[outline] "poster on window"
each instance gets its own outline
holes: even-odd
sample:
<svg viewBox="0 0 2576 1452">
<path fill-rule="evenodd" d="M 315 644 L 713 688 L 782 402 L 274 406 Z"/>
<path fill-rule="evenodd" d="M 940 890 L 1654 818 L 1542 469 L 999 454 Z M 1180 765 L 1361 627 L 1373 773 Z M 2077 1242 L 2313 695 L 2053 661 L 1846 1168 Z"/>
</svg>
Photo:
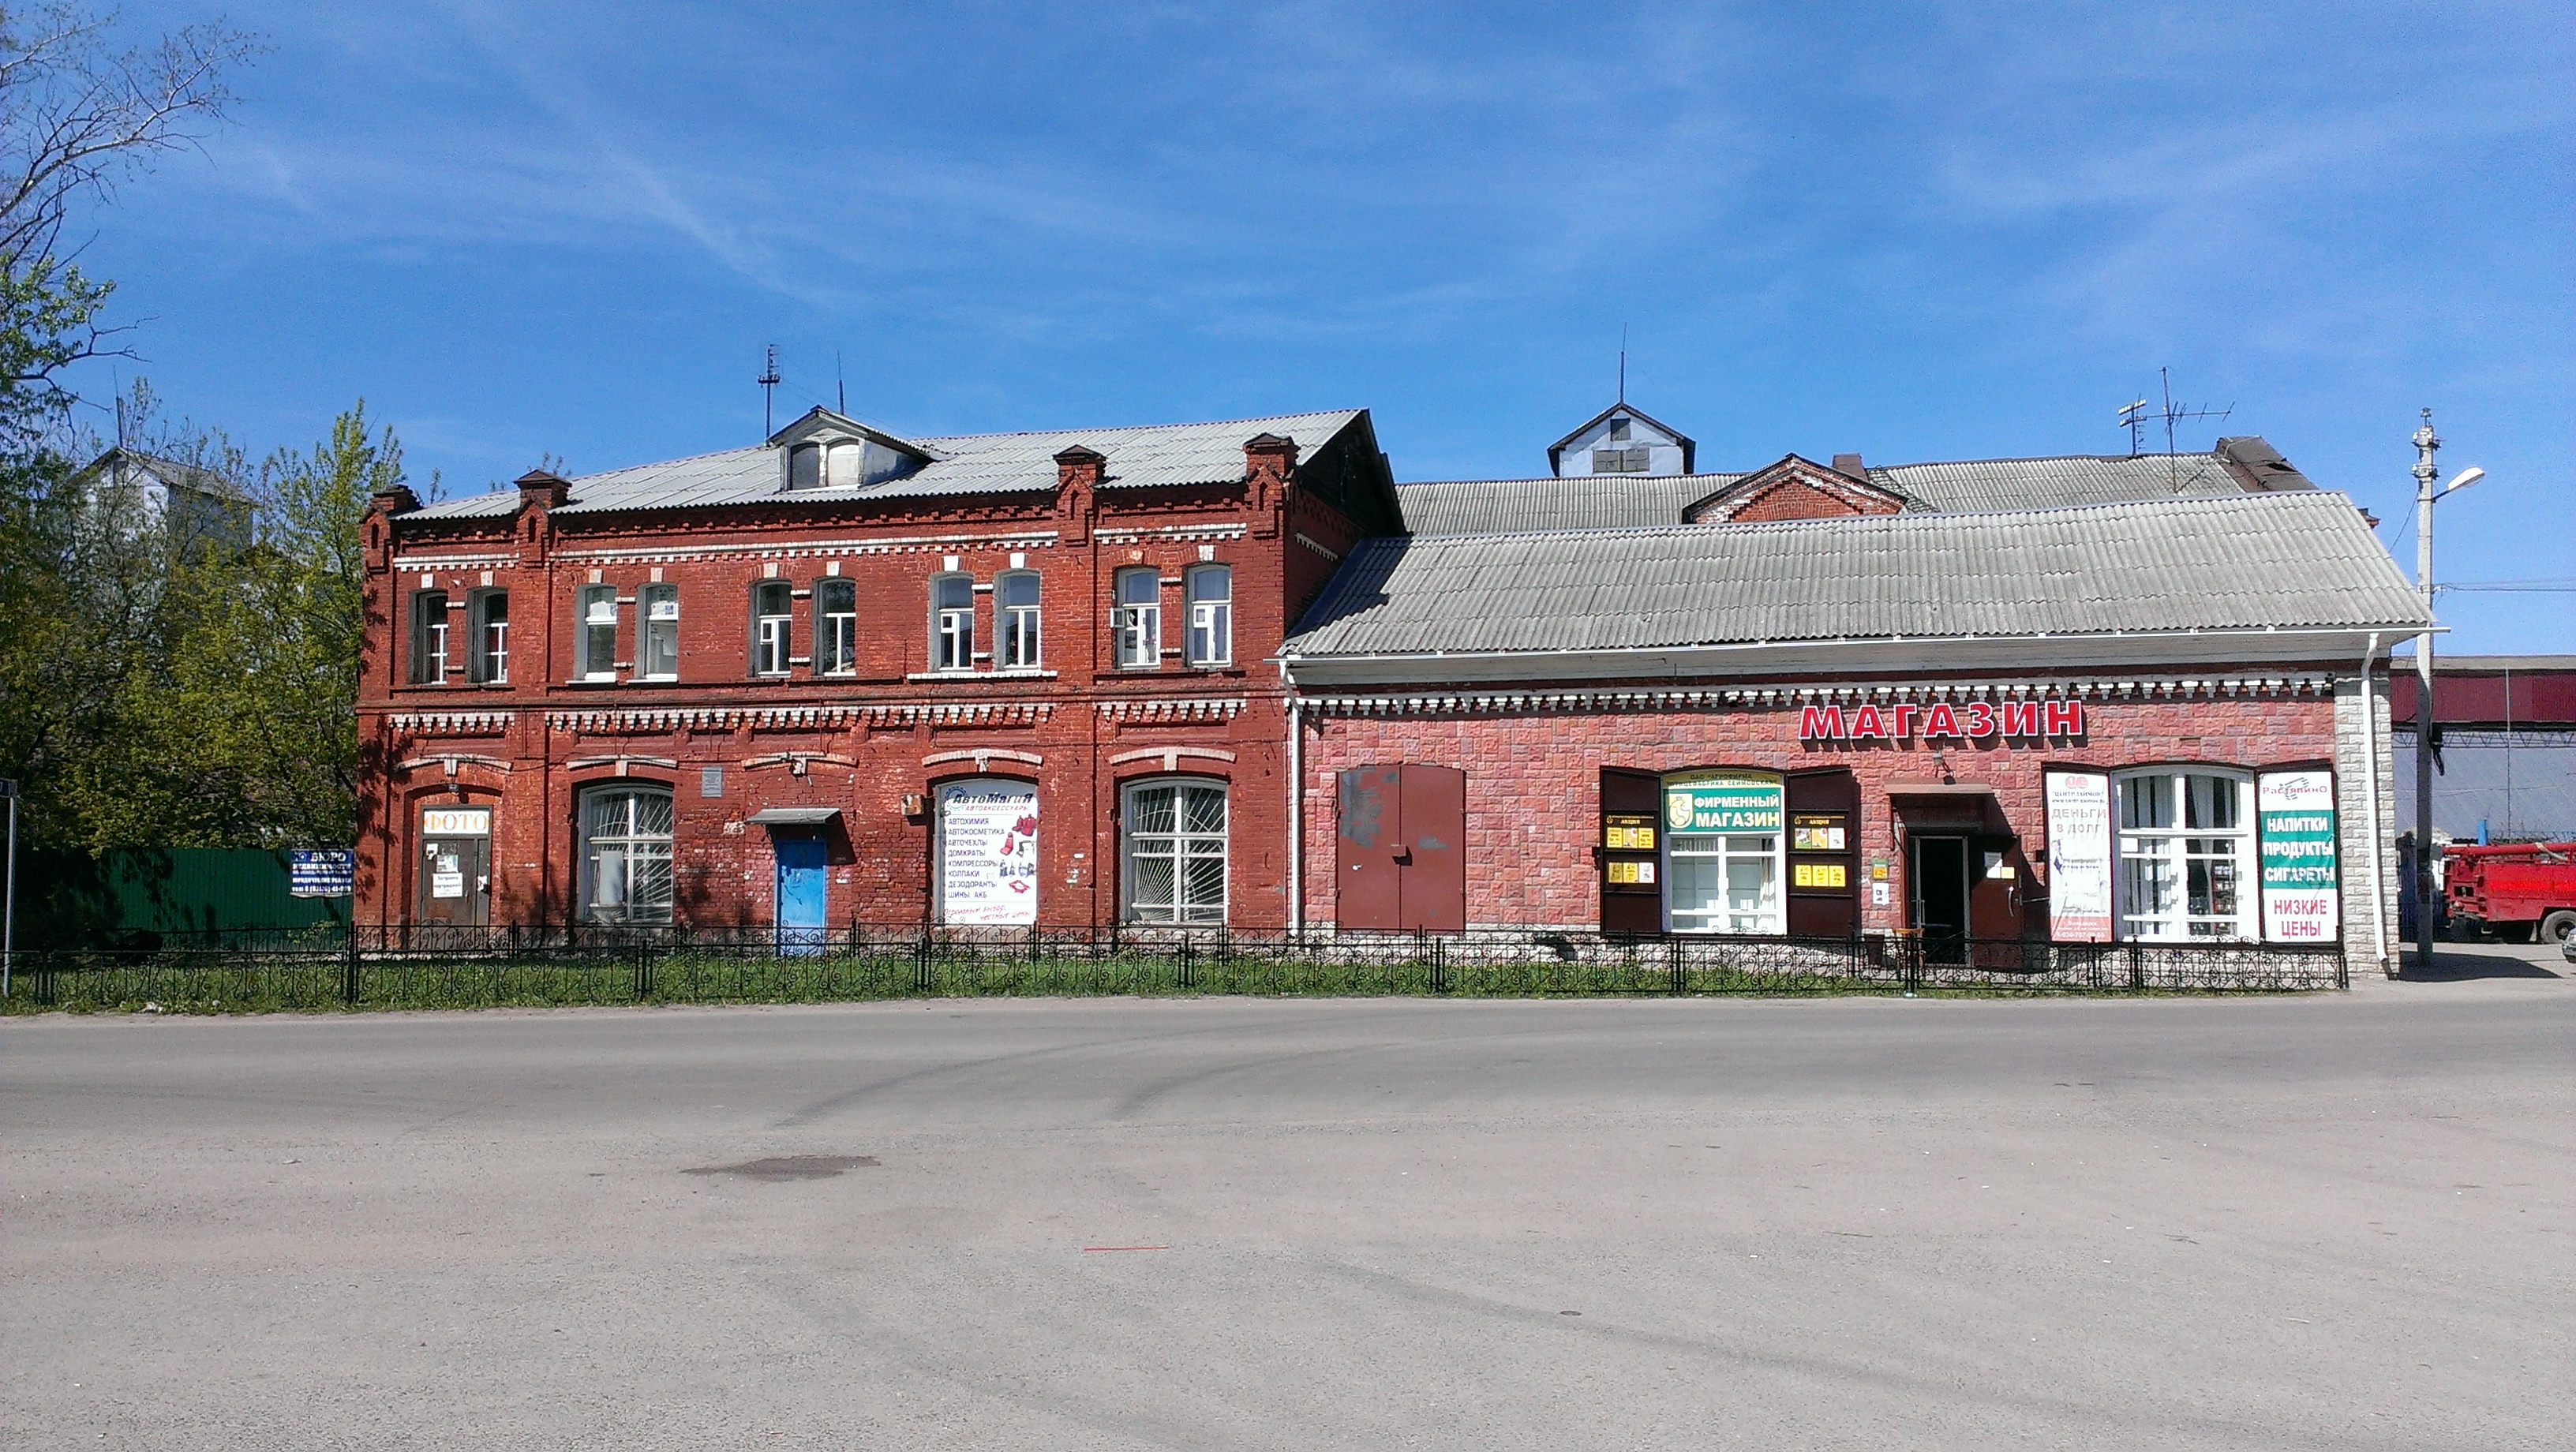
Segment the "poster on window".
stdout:
<svg viewBox="0 0 2576 1452">
<path fill-rule="evenodd" d="M 2259 822 L 2260 900 L 2264 939 L 2285 942 L 2332 942 L 2339 936 L 2339 884 L 2335 803 L 2332 773 L 2324 769 L 2259 774 L 2256 793 Z"/>
<path fill-rule="evenodd" d="M 1035 785 L 1020 782 L 985 780 L 946 784 L 940 789 L 938 802 L 941 920 L 950 924 L 1027 925 L 1036 922 L 1038 805 Z"/>
<path fill-rule="evenodd" d="M 1674 833 L 1779 832 L 1783 819 L 1783 784 L 1779 777 L 1758 772 L 1712 771 L 1666 776 L 1664 783 L 1666 829 Z"/>
<path fill-rule="evenodd" d="M 2108 774 L 2088 771 L 2050 771 L 2045 774 L 2045 807 L 2049 860 L 2049 922 L 2051 939 L 2062 942 L 2106 942 L 2112 939 L 2112 788 Z"/>
</svg>

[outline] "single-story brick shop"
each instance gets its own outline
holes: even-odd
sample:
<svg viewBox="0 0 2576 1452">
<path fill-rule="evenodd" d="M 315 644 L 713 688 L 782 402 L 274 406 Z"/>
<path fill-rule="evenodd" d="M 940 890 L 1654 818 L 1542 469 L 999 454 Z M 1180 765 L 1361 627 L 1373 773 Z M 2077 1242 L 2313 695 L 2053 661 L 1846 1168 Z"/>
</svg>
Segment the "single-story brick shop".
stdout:
<svg viewBox="0 0 2576 1452">
<path fill-rule="evenodd" d="M 2258 439 L 2232 439 L 2208 458 L 2016 460 L 1869 470 L 1847 456 L 1830 469 L 1793 457 L 1753 475 L 1400 485 L 1410 535 L 1362 544 L 1282 649 L 1302 779 L 1298 921 L 1306 927 L 1594 926 L 1611 933 L 1920 934 L 1934 951 L 1977 939 L 2340 942 L 2357 926 L 2359 954 L 2383 953 L 2393 914 L 2385 674 L 2387 647 L 2424 627 L 2424 611 L 2353 503 L 2311 486 Z"/>
</svg>

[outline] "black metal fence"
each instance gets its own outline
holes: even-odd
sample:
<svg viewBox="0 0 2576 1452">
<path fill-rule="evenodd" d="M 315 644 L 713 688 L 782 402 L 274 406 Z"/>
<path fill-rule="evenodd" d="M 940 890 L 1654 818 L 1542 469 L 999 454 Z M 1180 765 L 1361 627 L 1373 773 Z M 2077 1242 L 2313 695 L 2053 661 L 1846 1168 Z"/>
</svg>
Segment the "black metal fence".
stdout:
<svg viewBox="0 0 2576 1452">
<path fill-rule="evenodd" d="M 1193 994 L 1546 996 L 2078 991 L 2306 991 L 2349 986 L 2340 948 L 2247 944 L 2060 944 L 2014 940 L 1924 945 L 1913 937 L 1621 936 L 1580 930 L 1495 928 L 1439 935 L 1150 928 L 966 928 L 852 924 L 830 930 L 511 927 L 325 928 L 167 936 L 151 949 L 19 952 L 6 1009 L 238 1011 L 840 1001 L 949 996 L 1056 996 Z"/>
</svg>

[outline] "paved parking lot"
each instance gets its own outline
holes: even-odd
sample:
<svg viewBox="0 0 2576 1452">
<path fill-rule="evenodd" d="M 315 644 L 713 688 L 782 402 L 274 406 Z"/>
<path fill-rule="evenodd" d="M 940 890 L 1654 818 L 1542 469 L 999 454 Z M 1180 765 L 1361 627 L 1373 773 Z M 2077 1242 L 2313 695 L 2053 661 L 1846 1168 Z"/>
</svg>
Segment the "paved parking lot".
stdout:
<svg viewBox="0 0 2576 1452">
<path fill-rule="evenodd" d="M 2576 1303 L 2576 987 L 2528 949 L 2478 973 L 2290 1001 L 1101 1001 L 206 1020 L 20 1020 L 0 1024 L 0 1102 L 6 1115 L 7 1425 L 15 1448 L 1080 1447 L 2561 1447 L 2576 1444 L 2567 1380 Z"/>
</svg>

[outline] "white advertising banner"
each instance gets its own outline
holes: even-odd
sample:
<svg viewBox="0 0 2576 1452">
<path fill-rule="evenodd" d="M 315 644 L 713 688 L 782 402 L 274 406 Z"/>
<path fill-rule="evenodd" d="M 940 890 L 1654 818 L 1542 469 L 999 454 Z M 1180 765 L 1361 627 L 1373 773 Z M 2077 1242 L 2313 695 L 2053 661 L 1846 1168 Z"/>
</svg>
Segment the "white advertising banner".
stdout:
<svg viewBox="0 0 2576 1452">
<path fill-rule="evenodd" d="M 996 779 L 948 783 L 938 791 L 940 899 L 942 922 L 954 924 L 1027 925 L 1036 922 L 1038 801 L 1034 784 Z"/>
<path fill-rule="evenodd" d="M 2052 770 L 2045 774 L 2045 807 L 2049 855 L 2050 937 L 2059 942 L 2107 942 L 2113 938 L 2111 780 L 2105 772 Z"/>
<path fill-rule="evenodd" d="M 2264 939 L 2282 942 L 2332 942 L 2339 936 L 2339 886 L 2336 809 L 2333 776 L 2328 770 L 2261 773 L 2257 780 L 2257 809 L 2260 823 L 2261 905 Z"/>
</svg>

